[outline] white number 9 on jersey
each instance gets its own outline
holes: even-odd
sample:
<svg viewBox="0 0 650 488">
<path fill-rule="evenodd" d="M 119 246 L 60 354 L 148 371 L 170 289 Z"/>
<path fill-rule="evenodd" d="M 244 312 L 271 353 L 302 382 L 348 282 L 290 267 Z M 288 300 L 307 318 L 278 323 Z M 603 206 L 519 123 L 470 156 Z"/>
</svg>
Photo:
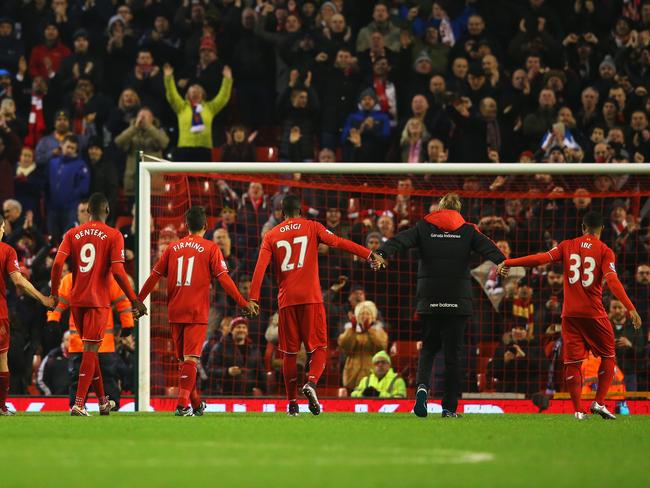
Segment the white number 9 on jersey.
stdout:
<svg viewBox="0 0 650 488">
<path fill-rule="evenodd" d="M 570 284 L 575 284 L 582 276 L 581 283 L 584 287 L 588 287 L 594 282 L 594 276 L 593 272 L 597 266 L 594 258 L 589 256 L 585 257 L 583 263 L 579 254 L 570 254 L 570 265 L 569 269 L 571 274 L 568 279 Z M 581 264 L 584 264 L 581 274 Z"/>
<path fill-rule="evenodd" d="M 79 258 L 80 260 L 79 271 L 83 273 L 89 272 L 93 267 L 95 261 L 96 255 L 96 251 L 95 247 L 92 243 L 88 243 L 83 245 L 81 249 Z"/>
</svg>

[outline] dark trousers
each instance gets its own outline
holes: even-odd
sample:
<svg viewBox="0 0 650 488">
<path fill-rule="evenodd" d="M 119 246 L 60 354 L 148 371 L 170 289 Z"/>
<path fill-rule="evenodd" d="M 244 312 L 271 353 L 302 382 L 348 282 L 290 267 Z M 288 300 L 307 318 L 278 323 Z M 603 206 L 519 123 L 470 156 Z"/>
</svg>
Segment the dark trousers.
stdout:
<svg viewBox="0 0 650 488">
<path fill-rule="evenodd" d="M 173 152 L 174 161 L 179 162 L 212 162 L 212 152 L 209 148 L 199 147 L 177 147 Z"/>
<path fill-rule="evenodd" d="M 116 353 L 98 353 L 103 380 L 105 393 L 110 399 L 114 400 L 118 409 L 120 404 L 120 388 L 118 382 L 118 358 Z M 80 368 L 82 359 L 82 353 L 73 353 L 69 355 L 68 370 L 70 379 L 69 400 L 70 408 L 74 406 Z"/>
<path fill-rule="evenodd" d="M 416 381 L 417 385 L 423 385 L 428 389 L 430 388 L 432 368 L 436 354 L 442 349 L 444 356 L 444 390 L 442 402 L 442 409 L 456 412 L 460 390 L 461 368 L 461 361 L 465 328 L 468 317 L 456 315 L 421 315 L 420 321 L 423 346 L 420 354 Z"/>
</svg>

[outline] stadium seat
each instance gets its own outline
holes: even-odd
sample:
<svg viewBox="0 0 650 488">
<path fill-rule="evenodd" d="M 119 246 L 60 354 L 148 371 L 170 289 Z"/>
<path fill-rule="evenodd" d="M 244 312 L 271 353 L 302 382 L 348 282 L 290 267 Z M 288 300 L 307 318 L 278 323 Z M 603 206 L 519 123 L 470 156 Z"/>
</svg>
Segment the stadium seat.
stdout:
<svg viewBox="0 0 650 488">
<path fill-rule="evenodd" d="M 256 147 L 256 158 L 257 162 L 278 162 L 278 148 L 274 146 L 263 146 L 261 147 Z"/>
<path fill-rule="evenodd" d="M 419 353 L 418 346 L 418 341 L 396 341 L 390 346 L 389 353 L 391 358 L 394 371 L 401 375 L 408 385 L 409 385 L 415 381 L 415 373 L 417 370 L 417 365 Z"/>
<path fill-rule="evenodd" d="M 477 387 L 479 392 L 494 392 L 496 380 L 492 377 L 487 378 L 487 367 L 489 363 L 493 358 L 496 350 L 500 344 L 499 342 L 489 341 L 491 342 L 479 342 L 476 349 L 477 359 Z"/>
</svg>

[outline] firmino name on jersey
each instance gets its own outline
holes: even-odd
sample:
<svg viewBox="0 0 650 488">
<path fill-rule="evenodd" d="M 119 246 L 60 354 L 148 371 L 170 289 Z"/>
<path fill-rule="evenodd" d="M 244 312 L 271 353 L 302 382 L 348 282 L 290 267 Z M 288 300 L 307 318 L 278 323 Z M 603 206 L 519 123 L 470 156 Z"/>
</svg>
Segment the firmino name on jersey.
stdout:
<svg viewBox="0 0 650 488">
<path fill-rule="evenodd" d="M 173 245 L 172 249 L 175 251 L 179 251 L 179 250 L 187 248 L 191 248 L 197 250 L 197 251 L 202 253 L 205 249 L 202 245 L 195 241 L 180 241 Z"/>
<path fill-rule="evenodd" d="M 97 237 L 101 240 L 105 240 L 108 236 L 107 234 L 98 229 L 92 228 L 88 228 L 90 229 L 84 229 L 80 231 L 74 235 L 75 239 L 79 239 L 82 237 L 89 236 L 93 236 Z"/>
<path fill-rule="evenodd" d="M 280 232 L 284 232 L 292 230 L 298 230 L 301 228 L 301 224 L 297 223 L 292 223 L 283 226 L 280 228 Z"/>
</svg>

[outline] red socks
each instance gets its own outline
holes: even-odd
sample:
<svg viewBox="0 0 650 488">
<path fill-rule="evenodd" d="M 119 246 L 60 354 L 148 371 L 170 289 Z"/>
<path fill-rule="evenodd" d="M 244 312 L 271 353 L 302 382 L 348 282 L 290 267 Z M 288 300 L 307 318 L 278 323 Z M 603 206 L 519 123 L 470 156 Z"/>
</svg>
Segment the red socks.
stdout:
<svg viewBox="0 0 650 488">
<path fill-rule="evenodd" d="M 85 400 L 89 389 L 95 375 L 96 364 L 98 364 L 98 358 L 96 352 L 83 351 L 79 374 L 79 378 L 75 400 L 75 406 L 82 408 L 85 406 Z"/>
<path fill-rule="evenodd" d="M 99 404 L 104 404 L 107 400 L 105 396 L 102 373 L 101 372 L 98 353 L 95 353 L 95 370 L 92 381 L 92 386 L 95 393 L 98 399 Z"/>
<path fill-rule="evenodd" d="M 8 393 L 10 373 L 8 372 L 0 372 L 0 410 L 6 410 L 6 401 Z"/>
<path fill-rule="evenodd" d="M 598 404 L 603 405 L 608 391 L 614 378 L 616 362 L 614 357 L 602 357 L 601 360 L 598 372 L 598 385 L 595 400 Z"/>
<path fill-rule="evenodd" d="M 327 350 L 324 348 L 319 348 L 312 352 L 309 368 L 308 381 L 312 383 L 317 384 L 325 368 L 327 359 Z"/>
<path fill-rule="evenodd" d="M 582 380 L 581 365 L 580 362 L 565 364 L 565 385 L 570 394 L 574 409 L 575 412 L 582 412 L 581 403 Z"/>
<path fill-rule="evenodd" d="M 188 406 L 190 400 L 190 396 L 196 385 L 197 365 L 195 361 L 187 360 L 182 363 L 180 375 L 178 406 L 185 408 Z"/>
<path fill-rule="evenodd" d="M 201 400 L 200 395 L 198 390 L 195 386 L 192 390 L 189 397 L 190 403 L 194 410 L 195 409 L 199 408 L 201 405 Z"/>
<path fill-rule="evenodd" d="M 284 354 L 283 365 L 283 374 L 287 398 L 291 402 L 297 402 L 297 354 Z"/>
</svg>

